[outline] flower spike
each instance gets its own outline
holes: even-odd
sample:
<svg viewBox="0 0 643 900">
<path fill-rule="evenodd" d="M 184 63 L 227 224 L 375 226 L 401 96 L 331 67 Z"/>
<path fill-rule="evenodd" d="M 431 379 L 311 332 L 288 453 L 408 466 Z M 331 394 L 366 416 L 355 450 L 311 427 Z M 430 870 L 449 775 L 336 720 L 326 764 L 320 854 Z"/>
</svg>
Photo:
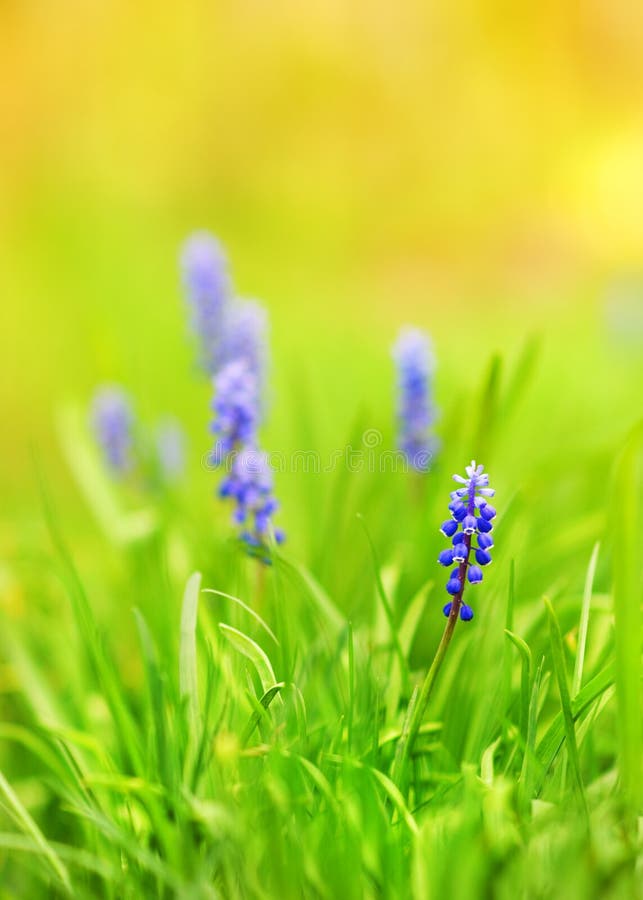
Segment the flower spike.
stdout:
<svg viewBox="0 0 643 900">
<path fill-rule="evenodd" d="M 398 390 L 398 447 L 404 454 L 410 466 L 416 471 L 424 472 L 428 470 L 437 448 L 437 441 L 431 430 L 437 416 L 432 396 L 432 386 L 435 367 L 435 359 L 429 337 L 419 329 L 406 327 L 401 330 L 393 349 L 393 357 L 397 368 Z"/>
<path fill-rule="evenodd" d="M 457 474 L 452 477 L 461 486 L 451 493 L 449 508 L 452 518 L 442 524 L 441 531 L 447 537 L 452 539 L 452 547 L 439 553 L 438 561 L 445 566 L 458 565 L 452 572 L 446 585 L 446 589 L 453 599 L 443 609 L 445 616 L 458 615 L 464 621 L 470 621 L 474 615 L 472 608 L 462 601 L 466 578 L 471 585 L 480 583 L 483 579 L 482 567 L 489 565 L 492 561 L 490 550 L 494 544 L 491 534 L 496 511 L 488 502 L 487 498 L 493 496 L 495 492 L 489 485 L 489 476 L 484 471 L 484 467 L 473 461 L 466 468 L 466 477 Z M 469 562 L 472 552 L 476 563 Z"/>
</svg>

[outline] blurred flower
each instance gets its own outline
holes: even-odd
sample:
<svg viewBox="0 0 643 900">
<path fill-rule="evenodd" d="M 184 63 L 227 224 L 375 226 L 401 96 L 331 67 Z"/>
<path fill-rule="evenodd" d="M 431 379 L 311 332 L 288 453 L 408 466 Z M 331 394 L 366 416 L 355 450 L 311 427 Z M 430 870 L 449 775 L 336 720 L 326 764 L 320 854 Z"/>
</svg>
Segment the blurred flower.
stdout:
<svg viewBox="0 0 643 900">
<path fill-rule="evenodd" d="M 256 443 L 256 434 L 259 416 L 258 385 L 257 378 L 245 359 L 237 359 L 224 366 L 214 378 L 215 395 L 212 405 L 214 418 L 211 429 L 216 438 L 216 443 L 212 456 L 215 465 L 220 465 L 231 451 Z"/>
<path fill-rule="evenodd" d="M 488 565 L 492 560 L 489 550 L 494 544 L 490 534 L 496 511 L 487 500 L 496 492 L 489 487 L 489 478 L 483 467 L 473 461 L 466 469 L 466 477 L 454 474 L 453 479 L 462 486 L 452 492 L 449 507 L 452 517 L 441 525 L 441 532 L 452 539 L 452 548 L 441 552 L 437 560 L 444 566 L 459 565 L 451 571 L 445 590 L 455 598 L 444 606 L 444 613 L 448 618 L 455 606 L 454 616 L 459 612 L 461 620 L 468 621 L 473 618 L 473 610 L 462 602 L 466 576 L 470 584 L 480 583 L 483 578 L 482 567 Z M 473 550 L 476 564 L 470 564 L 470 555 Z M 475 537 L 477 547 L 471 543 Z"/>
<path fill-rule="evenodd" d="M 255 448 L 246 448 L 239 453 L 235 454 L 230 471 L 220 486 L 219 493 L 221 497 L 231 497 L 237 502 L 233 517 L 235 523 L 244 527 L 240 537 L 250 548 L 260 550 L 265 549 L 270 529 L 272 516 L 279 506 L 273 494 L 273 473 L 266 453 Z M 286 537 L 281 529 L 275 528 L 273 532 L 275 540 L 280 544 Z M 262 558 L 269 563 L 269 558 Z"/>
<path fill-rule="evenodd" d="M 115 386 L 105 386 L 96 391 L 91 406 L 91 422 L 96 439 L 108 467 L 117 475 L 123 475 L 131 469 L 133 464 L 132 454 L 133 442 L 132 432 L 134 421 L 134 416 L 129 399 L 123 390 Z"/>
<path fill-rule="evenodd" d="M 164 481 L 168 483 L 173 483 L 180 479 L 185 469 L 185 433 L 177 420 L 168 417 L 157 426 L 155 436 L 156 452 L 159 468 Z"/>
<path fill-rule="evenodd" d="M 183 281 L 192 315 L 192 328 L 200 344 L 199 359 L 200 365 L 211 374 L 214 374 L 219 364 L 219 350 L 223 328 L 223 323 L 230 294 L 230 287 L 225 257 L 218 241 L 207 232 L 197 232 L 185 241 L 181 255 L 181 265 Z"/>
<path fill-rule="evenodd" d="M 262 395 L 264 390 L 268 357 L 267 345 L 268 329 L 268 319 L 266 311 L 258 302 L 248 300 L 242 301 L 237 300 L 228 307 L 224 321 L 220 349 L 220 366 L 235 361 L 243 361 L 256 380 L 258 396 Z"/>
<path fill-rule="evenodd" d="M 417 471 L 427 471 L 432 457 L 437 447 L 437 441 L 430 431 L 436 416 L 432 395 L 432 380 L 435 369 L 435 360 L 430 340 L 427 335 L 418 329 L 406 327 L 401 330 L 393 349 L 393 357 L 397 367 L 398 395 L 397 419 L 398 423 L 398 448 L 405 454 L 410 465 Z"/>
</svg>

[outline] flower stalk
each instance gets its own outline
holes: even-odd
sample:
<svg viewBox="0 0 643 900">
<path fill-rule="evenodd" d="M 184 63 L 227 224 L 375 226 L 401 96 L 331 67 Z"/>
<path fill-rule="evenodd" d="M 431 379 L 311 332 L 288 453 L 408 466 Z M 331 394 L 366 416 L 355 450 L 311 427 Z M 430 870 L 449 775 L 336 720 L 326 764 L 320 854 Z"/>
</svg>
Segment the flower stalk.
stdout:
<svg viewBox="0 0 643 900">
<path fill-rule="evenodd" d="M 489 479 L 482 466 L 473 462 L 466 468 L 467 478 L 454 474 L 453 479 L 463 486 L 452 492 L 449 507 L 451 518 L 442 524 L 441 532 L 452 539 L 452 547 L 439 554 L 438 561 L 445 566 L 450 566 L 455 562 L 458 566 L 452 570 L 445 589 L 452 597 L 443 610 L 447 620 L 443 634 L 433 660 L 420 689 L 411 702 L 401 737 L 397 745 L 392 774 L 393 781 L 404 790 L 406 783 L 406 771 L 437 677 L 449 647 L 458 617 L 463 621 L 473 620 L 473 609 L 462 600 L 466 581 L 473 585 L 481 582 L 483 577 L 482 568 L 492 562 L 489 550 L 494 545 L 490 533 L 496 512 L 487 499 L 496 493 L 488 485 Z M 472 552 L 476 563 L 469 562 Z M 472 544 L 475 536 L 477 547 Z"/>
</svg>

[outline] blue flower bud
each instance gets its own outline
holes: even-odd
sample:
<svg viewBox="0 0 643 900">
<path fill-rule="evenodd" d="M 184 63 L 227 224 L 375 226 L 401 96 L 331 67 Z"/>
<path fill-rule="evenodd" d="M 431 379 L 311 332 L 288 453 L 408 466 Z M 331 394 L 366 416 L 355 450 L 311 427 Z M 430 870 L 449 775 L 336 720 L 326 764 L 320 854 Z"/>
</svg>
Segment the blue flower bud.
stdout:
<svg viewBox="0 0 643 900">
<path fill-rule="evenodd" d="M 468 553 L 468 547 L 463 543 L 456 545 L 453 549 L 453 561 L 460 563 L 465 561 Z"/>
<path fill-rule="evenodd" d="M 444 549 L 439 555 L 438 560 L 441 565 L 446 566 L 451 566 L 454 560 L 454 554 L 452 549 Z"/>
<path fill-rule="evenodd" d="M 450 601 L 443 607 L 443 611 L 444 615 L 448 618 L 451 612 L 452 606 L 452 601 Z"/>
<path fill-rule="evenodd" d="M 450 537 L 455 533 L 458 527 L 458 523 L 453 519 L 449 519 L 443 523 L 440 530 L 445 536 Z"/>
<path fill-rule="evenodd" d="M 482 533 L 487 533 L 491 531 L 493 527 L 490 521 L 483 518 L 479 518 L 477 523 L 478 527 L 478 531 Z"/>
<path fill-rule="evenodd" d="M 486 520 L 490 520 L 494 518 L 497 514 L 495 508 L 488 504 L 484 504 L 480 509 L 480 515 Z"/>
<path fill-rule="evenodd" d="M 457 545 L 458 544 L 464 543 L 465 539 L 465 535 L 464 532 L 459 532 L 453 536 L 452 542 L 453 546 Z"/>
<path fill-rule="evenodd" d="M 472 515 L 466 515 L 462 523 L 463 529 L 465 534 L 472 534 L 476 531 L 477 523 L 477 518 Z"/>
<path fill-rule="evenodd" d="M 459 614 L 462 621 L 469 621 L 473 619 L 474 615 L 472 608 L 466 604 L 462 604 L 460 608 Z"/>
<path fill-rule="evenodd" d="M 478 545 L 481 549 L 487 549 L 493 546 L 494 542 L 492 537 L 488 534 L 483 533 L 479 534 L 477 539 Z"/>
<path fill-rule="evenodd" d="M 462 501 L 455 501 L 448 505 L 450 510 L 451 510 L 453 518 L 457 521 L 460 522 L 464 519 L 467 514 L 467 509 L 465 505 Z"/>
<path fill-rule="evenodd" d="M 475 554 L 476 561 L 482 566 L 488 565 L 492 560 L 491 556 L 489 552 L 483 549 L 476 549 Z"/>
<path fill-rule="evenodd" d="M 452 595 L 456 595 L 460 592 L 461 588 L 461 582 L 459 578 L 455 577 L 451 577 L 447 583 L 446 588 L 448 593 Z"/>
<path fill-rule="evenodd" d="M 480 583 L 483 579 L 483 575 L 482 571 L 479 566 L 473 565 L 468 566 L 467 576 L 469 581 L 472 584 Z"/>
</svg>

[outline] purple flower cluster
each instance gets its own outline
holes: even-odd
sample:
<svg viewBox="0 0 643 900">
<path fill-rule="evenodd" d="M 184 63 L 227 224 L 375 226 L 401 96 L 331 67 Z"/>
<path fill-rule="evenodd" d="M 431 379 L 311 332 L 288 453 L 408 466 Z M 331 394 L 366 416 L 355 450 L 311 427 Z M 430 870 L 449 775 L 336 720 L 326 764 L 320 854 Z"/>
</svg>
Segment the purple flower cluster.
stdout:
<svg viewBox="0 0 643 900">
<path fill-rule="evenodd" d="M 212 403 L 213 419 L 211 427 L 216 442 L 209 458 L 212 464 L 226 467 L 227 473 L 220 487 L 219 496 L 232 498 L 237 504 L 232 519 L 245 527 L 240 537 L 252 549 L 265 548 L 270 528 L 271 517 L 277 507 L 272 491 L 272 474 L 265 455 L 259 449 L 258 431 L 262 416 L 267 364 L 267 341 L 268 323 L 266 311 L 256 302 L 233 298 L 222 252 L 216 240 L 206 233 L 197 233 L 186 242 L 182 256 L 183 278 L 193 312 L 193 328 L 200 340 L 202 366 L 213 376 L 214 398 Z M 279 542 L 285 537 L 277 528 L 273 534 Z"/>
<path fill-rule="evenodd" d="M 133 463 L 133 434 L 134 416 L 129 399 L 123 390 L 114 386 L 106 386 L 95 392 L 91 408 L 91 422 L 95 436 L 107 466 L 115 476 L 122 477 L 131 470 Z"/>
<path fill-rule="evenodd" d="M 435 359 L 429 337 L 417 328 L 405 327 L 401 331 L 393 349 L 393 357 L 397 366 L 398 378 L 398 447 L 405 455 L 410 465 L 417 471 L 426 472 L 437 447 L 437 443 L 430 431 L 436 417 L 432 396 L 432 381 L 435 368 Z"/>
<path fill-rule="evenodd" d="M 247 300 L 238 300 L 229 306 L 223 325 L 223 329 L 220 347 L 220 365 L 224 366 L 232 362 L 243 361 L 257 380 L 258 399 L 263 392 L 267 365 L 267 346 L 268 320 L 266 311 L 258 302 Z"/>
<path fill-rule="evenodd" d="M 240 535 L 241 540 L 265 562 L 270 562 L 268 556 L 257 551 L 265 547 L 270 530 L 271 518 L 278 506 L 273 494 L 273 474 L 266 454 L 259 450 L 257 435 L 260 411 L 258 378 L 251 369 L 247 358 L 239 358 L 227 364 L 215 378 L 214 418 L 211 429 L 216 439 L 211 458 L 213 464 L 219 466 L 225 465 L 228 473 L 219 487 L 219 497 L 235 499 L 236 507 L 232 517 L 235 524 L 245 526 Z M 285 537 L 281 529 L 274 529 L 274 538 L 280 544 Z"/>
<path fill-rule="evenodd" d="M 139 485 L 149 487 L 160 482 L 167 486 L 177 482 L 183 474 L 185 466 L 185 433 L 176 419 L 167 417 L 159 421 L 155 428 L 148 428 L 136 420 L 131 402 L 125 391 L 116 386 L 104 386 L 95 392 L 91 405 L 90 417 L 92 430 L 105 464 L 113 475 L 121 479 L 128 475 L 133 481 L 135 475 Z"/>
<path fill-rule="evenodd" d="M 186 239 L 181 256 L 182 277 L 188 301 L 191 308 L 191 322 L 193 331 L 200 343 L 199 360 L 201 366 L 211 374 L 215 373 L 219 365 L 220 347 L 223 331 L 223 327 L 230 295 L 230 286 L 225 257 L 218 241 L 207 232 L 198 232 Z"/>
<path fill-rule="evenodd" d="M 248 445 L 252 446 L 256 445 L 259 410 L 258 405 L 258 385 L 256 375 L 252 372 L 245 359 L 237 359 L 224 366 L 214 378 L 215 395 L 211 405 L 215 416 L 210 429 L 215 436 L 216 442 L 212 454 L 213 463 L 220 466 L 232 451 Z"/>
<path fill-rule="evenodd" d="M 452 492 L 449 507 L 452 516 L 441 525 L 441 532 L 452 541 L 452 546 L 440 553 L 438 560 L 445 568 L 454 565 L 445 589 L 454 599 L 444 606 L 444 614 L 448 617 L 455 608 L 454 616 L 458 611 L 462 620 L 467 621 L 473 619 L 473 610 L 462 601 L 466 576 L 470 584 L 480 583 L 483 579 L 482 568 L 492 562 L 490 550 L 494 543 L 491 534 L 496 511 L 488 502 L 488 498 L 493 497 L 496 492 L 489 486 L 489 477 L 484 471 L 484 467 L 473 461 L 466 469 L 466 477 L 454 474 L 453 479 L 462 486 Z M 473 552 L 476 563 L 470 563 L 470 557 Z"/>
<path fill-rule="evenodd" d="M 279 506 L 273 494 L 273 473 L 266 453 L 255 448 L 246 448 L 234 455 L 230 471 L 219 487 L 219 495 L 224 498 L 231 497 L 237 502 L 233 517 L 235 523 L 244 527 L 240 537 L 250 548 L 259 551 L 265 548 L 271 525 L 271 517 Z M 281 529 L 275 528 L 273 533 L 276 543 L 282 543 L 286 537 Z M 270 562 L 269 558 L 263 556 L 264 562 Z"/>
</svg>

